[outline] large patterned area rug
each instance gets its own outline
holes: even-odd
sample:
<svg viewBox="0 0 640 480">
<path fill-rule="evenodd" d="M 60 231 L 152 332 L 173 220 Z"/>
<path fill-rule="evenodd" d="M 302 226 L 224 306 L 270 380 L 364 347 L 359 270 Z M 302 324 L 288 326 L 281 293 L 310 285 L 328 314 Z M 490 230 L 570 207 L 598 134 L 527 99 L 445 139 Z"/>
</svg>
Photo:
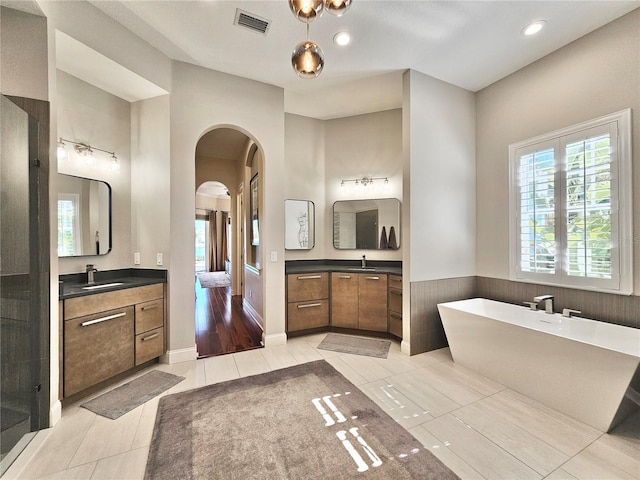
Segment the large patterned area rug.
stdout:
<svg viewBox="0 0 640 480">
<path fill-rule="evenodd" d="M 322 360 L 166 396 L 160 400 L 144 479 L 192 479 L 196 480 L 225 479 L 348 479 L 355 478 L 378 479 L 454 479 L 459 478 L 372 401 L 325 361 Z"/>
</svg>

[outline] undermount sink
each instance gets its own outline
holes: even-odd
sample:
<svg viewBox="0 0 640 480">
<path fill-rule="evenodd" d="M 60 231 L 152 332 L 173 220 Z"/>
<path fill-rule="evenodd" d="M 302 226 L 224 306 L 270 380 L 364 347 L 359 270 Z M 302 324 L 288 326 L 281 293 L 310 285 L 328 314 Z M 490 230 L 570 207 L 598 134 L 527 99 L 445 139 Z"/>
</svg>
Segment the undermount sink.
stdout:
<svg viewBox="0 0 640 480">
<path fill-rule="evenodd" d="M 102 284 L 86 286 L 87 287 L 82 287 L 83 290 L 92 290 L 106 288 L 118 286 L 124 284 L 124 282 L 114 282 L 112 283 Z"/>
</svg>

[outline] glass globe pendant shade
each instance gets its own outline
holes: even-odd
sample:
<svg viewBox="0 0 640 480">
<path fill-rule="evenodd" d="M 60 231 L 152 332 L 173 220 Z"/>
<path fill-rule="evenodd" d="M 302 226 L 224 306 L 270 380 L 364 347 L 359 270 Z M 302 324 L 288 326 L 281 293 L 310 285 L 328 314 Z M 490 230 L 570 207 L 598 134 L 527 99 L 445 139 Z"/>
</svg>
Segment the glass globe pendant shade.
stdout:
<svg viewBox="0 0 640 480">
<path fill-rule="evenodd" d="M 291 59 L 294 70 L 300 78 L 315 78 L 321 74 L 324 64 L 324 55 L 320 47 L 310 40 L 305 40 L 297 45 L 293 51 Z"/>
<path fill-rule="evenodd" d="M 352 0 L 326 0 L 325 5 L 325 9 L 330 13 L 338 17 L 340 17 L 348 10 L 352 3 Z"/>
<path fill-rule="evenodd" d="M 310 23 L 312 22 L 321 16 L 324 10 L 325 0 L 289 0 L 289 5 L 292 12 L 297 19 L 305 23 Z M 352 0 L 346 0 L 350 2 Z"/>
</svg>

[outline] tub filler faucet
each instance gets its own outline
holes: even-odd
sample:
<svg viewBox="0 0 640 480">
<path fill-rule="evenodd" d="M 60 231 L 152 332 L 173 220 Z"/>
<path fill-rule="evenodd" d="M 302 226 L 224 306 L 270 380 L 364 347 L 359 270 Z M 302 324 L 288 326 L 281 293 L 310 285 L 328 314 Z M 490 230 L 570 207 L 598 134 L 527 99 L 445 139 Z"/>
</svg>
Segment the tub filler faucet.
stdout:
<svg viewBox="0 0 640 480">
<path fill-rule="evenodd" d="M 545 312 L 549 314 L 553 314 L 554 312 L 553 305 L 553 301 L 554 297 L 551 295 L 539 295 L 541 296 L 537 296 L 532 300 L 538 304 L 539 304 L 544 301 L 545 311 Z"/>
<path fill-rule="evenodd" d="M 95 283 L 94 276 L 94 272 L 98 271 L 97 270 L 94 266 L 93 264 L 87 264 L 86 266 L 87 280 L 87 284 L 91 285 Z"/>
</svg>

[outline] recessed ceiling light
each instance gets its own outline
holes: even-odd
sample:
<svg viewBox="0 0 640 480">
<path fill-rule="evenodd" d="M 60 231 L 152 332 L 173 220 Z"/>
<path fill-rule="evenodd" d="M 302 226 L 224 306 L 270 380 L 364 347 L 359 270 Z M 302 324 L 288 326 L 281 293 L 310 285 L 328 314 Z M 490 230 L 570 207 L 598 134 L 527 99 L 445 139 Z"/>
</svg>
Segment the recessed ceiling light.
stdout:
<svg viewBox="0 0 640 480">
<path fill-rule="evenodd" d="M 351 40 L 351 35 L 347 32 L 339 32 L 334 35 L 333 40 L 336 45 L 341 46 L 345 46 L 349 44 Z"/>
<path fill-rule="evenodd" d="M 545 20 L 536 20 L 527 25 L 522 31 L 522 34 L 528 36 L 533 35 L 539 32 L 545 26 L 546 22 Z"/>
</svg>

